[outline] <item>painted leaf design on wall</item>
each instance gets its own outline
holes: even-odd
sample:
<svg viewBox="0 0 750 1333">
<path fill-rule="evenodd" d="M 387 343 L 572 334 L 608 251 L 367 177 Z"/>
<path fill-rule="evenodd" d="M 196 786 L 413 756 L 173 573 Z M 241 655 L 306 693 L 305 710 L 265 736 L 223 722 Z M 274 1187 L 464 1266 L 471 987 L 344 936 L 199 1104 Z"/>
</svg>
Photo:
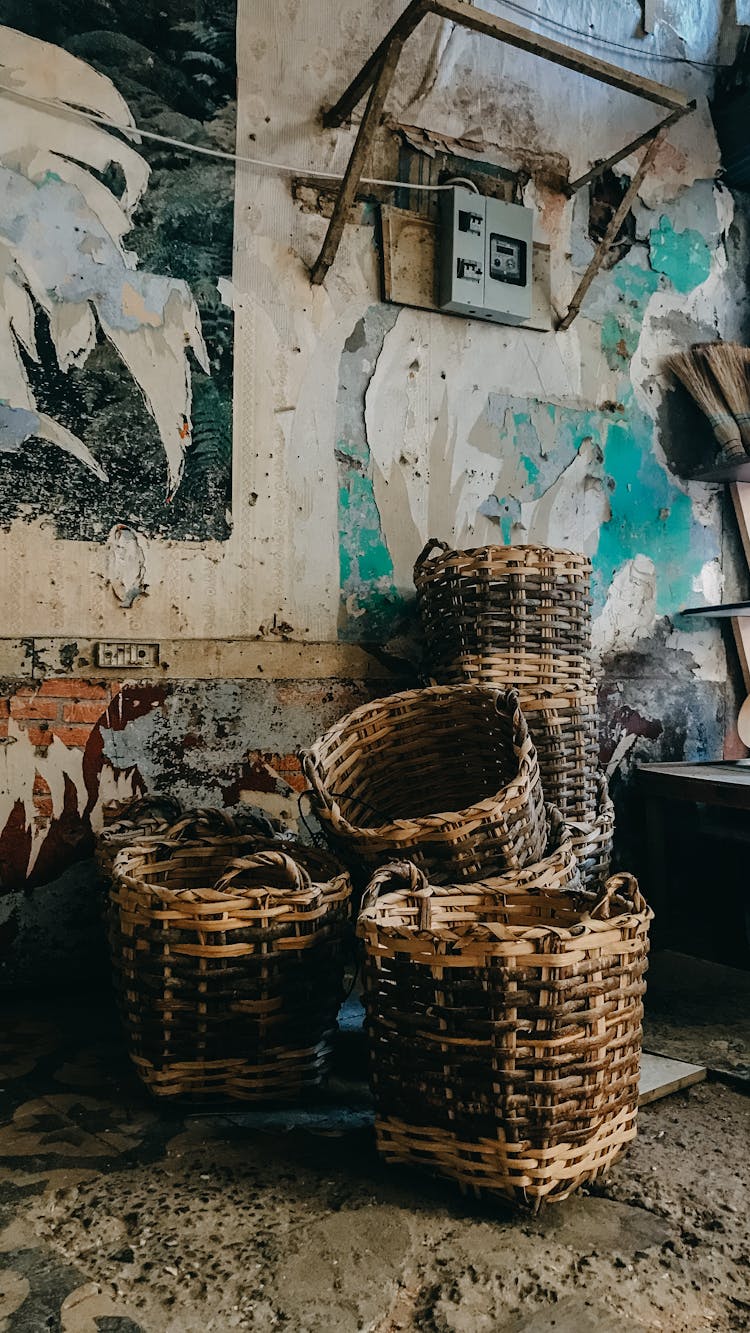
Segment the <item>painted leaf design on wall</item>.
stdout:
<svg viewBox="0 0 750 1333">
<path fill-rule="evenodd" d="M 134 212 L 147 186 L 150 168 L 142 155 L 103 126 L 81 121 L 69 109 L 80 107 L 127 126 L 135 124 L 127 104 L 110 80 L 65 50 L 0 25 L 0 451 L 16 451 L 35 438 L 47 439 L 80 460 L 104 481 L 107 476 L 83 440 L 37 408 L 23 358 L 39 361 L 35 332 L 36 311 L 44 313 L 60 369 L 84 365 L 100 332 L 111 343 L 134 379 L 157 426 L 167 460 L 170 494 L 178 488 L 191 435 L 192 394 L 189 350 L 206 373 L 210 370 L 197 307 L 187 282 L 137 269 L 137 257 L 122 241 L 132 227 Z M 25 101 L 24 96 L 56 103 L 57 111 Z M 104 182 L 117 179 L 116 191 Z"/>
</svg>

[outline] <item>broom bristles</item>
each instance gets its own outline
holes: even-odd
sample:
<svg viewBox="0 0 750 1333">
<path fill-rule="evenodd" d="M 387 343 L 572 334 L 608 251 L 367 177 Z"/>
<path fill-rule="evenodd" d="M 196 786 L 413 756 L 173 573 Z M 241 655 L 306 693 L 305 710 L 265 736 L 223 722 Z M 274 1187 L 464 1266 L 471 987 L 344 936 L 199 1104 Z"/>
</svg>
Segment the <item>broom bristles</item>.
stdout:
<svg viewBox="0 0 750 1333">
<path fill-rule="evenodd" d="M 736 343 L 714 343 L 698 345 L 692 350 L 699 351 L 712 374 L 738 425 L 742 441 L 746 451 L 750 451 L 750 349 Z"/>
<path fill-rule="evenodd" d="M 702 358 L 692 350 L 673 354 L 668 359 L 668 364 L 706 416 L 726 458 L 731 459 L 745 458 L 745 453 L 738 425 L 712 375 Z"/>
</svg>

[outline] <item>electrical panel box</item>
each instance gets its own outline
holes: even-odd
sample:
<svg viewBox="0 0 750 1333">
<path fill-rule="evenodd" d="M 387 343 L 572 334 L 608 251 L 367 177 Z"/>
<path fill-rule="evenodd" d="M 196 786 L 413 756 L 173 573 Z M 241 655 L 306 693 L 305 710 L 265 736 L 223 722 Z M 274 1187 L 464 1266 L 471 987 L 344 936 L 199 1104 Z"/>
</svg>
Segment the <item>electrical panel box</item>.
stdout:
<svg viewBox="0 0 750 1333">
<path fill-rule="evenodd" d="M 531 317 L 532 297 L 533 211 L 524 207 L 481 195 L 459 185 L 442 193 L 439 265 L 439 306 L 441 310 L 506 324 L 520 324 Z"/>
</svg>

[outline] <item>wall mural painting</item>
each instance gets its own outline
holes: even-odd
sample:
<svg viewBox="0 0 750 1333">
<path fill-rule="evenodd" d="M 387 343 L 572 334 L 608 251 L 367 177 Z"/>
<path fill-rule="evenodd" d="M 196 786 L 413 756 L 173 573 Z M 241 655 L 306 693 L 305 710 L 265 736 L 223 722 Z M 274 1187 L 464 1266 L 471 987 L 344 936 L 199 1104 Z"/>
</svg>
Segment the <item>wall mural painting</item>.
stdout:
<svg viewBox="0 0 750 1333">
<path fill-rule="evenodd" d="M 133 135 L 126 136 L 70 110 L 229 153 L 235 150 L 236 98 L 235 36 L 236 0 L 141 0 L 0 0 L 0 524 L 51 515 L 61 537 L 104 541 L 114 524 L 127 523 L 147 534 L 188 540 L 225 539 L 229 530 L 233 327 L 231 300 L 234 164 Z"/>
</svg>

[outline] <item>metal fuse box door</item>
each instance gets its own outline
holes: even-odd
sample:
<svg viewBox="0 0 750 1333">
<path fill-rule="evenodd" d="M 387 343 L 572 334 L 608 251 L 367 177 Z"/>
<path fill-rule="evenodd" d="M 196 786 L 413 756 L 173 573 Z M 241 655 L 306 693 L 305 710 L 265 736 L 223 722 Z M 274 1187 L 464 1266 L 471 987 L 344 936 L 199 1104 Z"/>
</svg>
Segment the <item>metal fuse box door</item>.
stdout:
<svg viewBox="0 0 750 1333">
<path fill-rule="evenodd" d="M 519 323 L 530 318 L 532 309 L 532 269 L 533 213 L 531 209 L 487 197 L 485 213 L 485 254 L 484 317 L 507 323 Z"/>
<path fill-rule="evenodd" d="M 440 199 L 441 217 L 439 262 L 439 307 L 447 312 L 478 315 L 483 307 L 485 255 L 485 197 L 465 188 L 457 186 L 451 190 L 443 192 Z"/>
</svg>

